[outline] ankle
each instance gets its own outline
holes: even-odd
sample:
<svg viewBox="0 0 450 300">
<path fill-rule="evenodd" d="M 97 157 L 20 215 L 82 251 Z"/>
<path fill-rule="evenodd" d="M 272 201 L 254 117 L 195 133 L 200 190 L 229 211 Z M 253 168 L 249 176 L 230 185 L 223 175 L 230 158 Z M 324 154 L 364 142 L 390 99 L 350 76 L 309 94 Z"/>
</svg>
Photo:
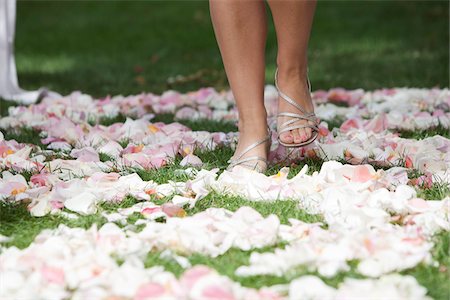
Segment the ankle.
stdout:
<svg viewBox="0 0 450 300">
<path fill-rule="evenodd" d="M 295 68 L 293 67 L 288 69 L 278 69 L 278 73 L 277 77 L 279 88 L 286 91 L 293 87 L 297 86 L 306 91 L 310 91 L 311 88 L 308 76 L 308 72 L 307 68 L 303 68 L 299 67 Z"/>
<path fill-rule="evenodd" d="M 265 119 L 263 120 L 265 121 L 251 120 L 239 120 L 239 122 L 238 126 L 240 135 L 245 135 L 262 136 L 267 134 L 267 123 Z"/>
<path fill-rule="evenodd" d="M 307 77 L 308 69 L 307 64 L 294 65 L 290 64 L 282 64 L 278 65 L 278 78 L 279 80 L 288 81 L 294 80 L 303 79 Z"/>
<path fill-rule="evenodd" d="M 267 126 L 267 113 L 265 109 L 259 110 L 256 109 L 256 107 L 254 111 L 250 111 L 247 113 L 239 113 L 238 124 L 239 130 L 243 129 L 247 129 L 252 130 L 259 127 L 266 128 Z"/>
</svg>

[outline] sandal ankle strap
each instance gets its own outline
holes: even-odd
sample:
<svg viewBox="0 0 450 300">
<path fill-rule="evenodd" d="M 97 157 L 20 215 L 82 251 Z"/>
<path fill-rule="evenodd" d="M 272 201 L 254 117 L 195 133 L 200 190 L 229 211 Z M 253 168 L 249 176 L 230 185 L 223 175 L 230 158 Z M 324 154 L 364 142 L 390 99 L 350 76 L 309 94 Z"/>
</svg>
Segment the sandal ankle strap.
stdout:
<svg viewBox="0 0 450 300">
<path fill-rule="evenodd" d="M 269 126 L 268 129 L 268 133 L 263 139 L 253 143 L 245 148 L 238 156 L 236 159 L 236 160 L 240 160 L 242 156 L 243 156 L 254 148 L 263 143 L 267 142 L 271 137 L 271 132 Z"/>
<path fill-rule="evenodd" d="M 229 164 L 230 162 L 229 168 L 231 168 L 237 165 L 244 164 L 251 161 L 257 160 L 261 161 L 266 164 L 267 164 L 267 159 L 259 156 L 252 156 L 244 158 L 242 158 L 244 155 L 256 147 L 271 140 L 271 131 L 269 127 L 267 127 L 268 131 L 268 133 L 263 139 L 253 143 L 245 148 L 237 157 L 237 158 L 227 160 Z"/>
<path fill-rule="evenodd" d="M 304 114 L 307 115 L 311 113 L 306 112 L 306 111 L 303 107 L 290 97 L 284 93 L 279 89 L 278 80 L 278 67 L 275 72 L 275 86 L 277 90 L 277 91 L 281 97 L 283 99 L 290 104 L 295 107 L 299 110 Z M 311 85 L 308 74 L 307 77 L 307 83 L 310 94 L 311 92 Z"/>
</svg>

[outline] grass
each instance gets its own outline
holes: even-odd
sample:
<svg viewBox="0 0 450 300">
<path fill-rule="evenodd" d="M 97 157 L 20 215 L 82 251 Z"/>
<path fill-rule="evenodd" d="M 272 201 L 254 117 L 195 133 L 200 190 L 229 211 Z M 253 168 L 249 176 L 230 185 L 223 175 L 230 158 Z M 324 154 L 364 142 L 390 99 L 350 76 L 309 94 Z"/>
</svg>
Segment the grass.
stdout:
<svg viewBox="0 0 450 300">
<path fill-rule="evenodd" d="M 11 241 L 2 245 L 7 246 L 15 246 L 21 248 L 27 247 L 38 233 L 44 229 L 55 228 L 60 224 L 65 224 L 71 227 L 89 228 L 95 223 L 101 226 L 106 221 L 99 213 L 81 217 L 75 220 L 69 220 L 61 216 L 54 215 L 43 218 L 31 217 L 24 205 L 13 205 L 1 201 L 0 206 L 0 219 L 2 223 L 0 234 L 14 237 Z M 270 285 L 288 283 L 293 279 L 303 275 L 310 274 L 318 276 L 317 272 L 308 271 L 305 267 L 299 267 L 281 277 L 273 276 L 258 276 L 242 277 L 236 276 L 234 272 L 238 267 L 249 263 L 250 251 L 241 251 L 237 249 L 232 249 L 214 259 L 200 254 L 193 254 L 187 257 L 192 265 L 206 265 L 239 282 L 245 286 L 257 288 Z M 436 299 L 446 299 L 450 292 L 447 283 L 450 262 L 448 253 L 449 245 L 449 233 L 442 233 L 434 238 L 436 245 L 432 253 L 434 258 L 439 263 L 435 266 L 423 265 L 401 273 L 413 275 L 420 283 L 429 289 L 429 295 Z M 274 213 L 281 217 L 282 223 L 286 223 L 289 216 L 311 222 L 321 221 L 319 217 L 309 216 L 296 210 L 293 202 L 285 201 L 272 204 L 266 203 L 251 202 L 235 197 L 228 197 L 213 195 L 207 199 L 202 200 L 194 210 L 188 211 L 189 214 L 211 207 L 224 207 L 228 209 L 235 210 L 244 204 L 252 206 L 264 215 Z M 160 252 L 149 252 L 144 262 L 146 267 L 161 265 L 177 276 L 182 275 L 183 269 L 174 261 L 161 258 Z M 350 262 L 351 270 L 331 278 L 321 278 L 328 284 L 335 287 L 347 277 L 360 278 L 363 277 L 355 272 L 356 262 Z M 128 207 L 137 202 L 131 197 L 127 197 L 124 201 L 118 204 L 105 203 L 101 205 L 103 211 L 114 211 L 121 207 Z M 262 252 L 269 252 L 277 248 L 284 248 L 284 243 L 264 248 L 255 251 Z"/>
<path fill-rule="evenodd" d="M 121 114 L 118 115 L 114 117 L 103 117 L 98 120 L 90 120 L 89 124 L 93 126 L 99 124 L 105 126 L 109 126 L 116 123 L 125 123 L 127 117 Z"/>
<path fill-rule="evenodd" d="M 101 162 L 112 161 L 115 159 L 111 156 L 105 153 L 101 152 L 99 154 L 99 158 Z"/>
<path fill-rule="evenodd" d="M 170 88 L 182 91 L 194 90 L 206 86 L 212 86 L 218 89 L 228 88 L 226 78 L 210 20 L 208 1 L 19 1 L 17 12 L 16 49 L 17 65 L 21 84 L 24 88 L 33 89 L 46 86 L 63 94 L 78 90 L 97 96 L 124 94 L 137 94 L 143 91 L 160 93 Z M 448 27 L 448 13 L 449 5 L 447 1 L 318 1 L 309 49 L 310 75 L 314 90 L 337 87 L 373 89 L 392 86 L 445 87 L 449 84 Z M 274 26 L 270 20 L 266 52 L 267 73 L 266 82 L 272 84 L 275 67 L 277 47 Z M 170 78 L 183 74 L 185 79 L 171 83 Z"/>
<path fill-rule="evenodd" d="M 130 196 L 128 196 L 118 203 L 104 202 L 100 204 L 96 214 L 84 216 L 80 216 L 76 219 L 68 219 L 61 215 L 48 215 L 44 217 L 32 217 L 27 209 L 27 203 L 22 203 L 18 204 L 0 201 L 0 234 L 12 237 L 12 240 L 6 243 L 5 246 L 15 246 L 21 248 L 27 247 L 33 240 L 38 233 L 44 229 L 51 228 L 56 228 L 60 223 L 72 227 L 90 228 L 95 222 L 99 227 L 107 221 L 101 214 L 103 212 L 114 212 L 121 208 L 129 207 L 139 202 L 138 200 Z M 256 202 L 249 201 L 241 197 L 228 196 L 212 193 L 199 201 L 193 209 L 186 209 L 187 214 L 190 215 L 203 211 L 210 207 L 224 208 L 232 211 L 236 211 L 243 206 L 248 206 L 252 207 L 258 211 L 265 217 L 271 214 L 277 215 L 283 224 L 287 224 L 289 218 L 294 218 L 302 220 L 306 222 L 318 222 L 322 221 L 320 216 L 306 214 L 304 211 L 298 209 L 296 201 L 287 200 L 274 203 Z M 169 198 L 158 199 L 154 198 L 153 202 L 161 205 L 169 200 Z M 129 222 L 133 223 L 142 216 L 138 214 L 130 219 Z M 171 180 L 177 179 L 172 177 Z"/>
<path fill-rule="evenodd" d="M 422 264 L 413 269 L 401 273 L 414 276 L 420 284 L 428 288 L 429 295 L 435 299 L 450 299 L 450 287 L 448 284 L 448 279 L 450 275 L 450 236 L 448 232 L 443 232 L 434 237 L 435 246 L 432 252 L 433 258 L 437 263 L 436 267 Z"/>
<path fill-rule="evenodd" d="M 189 176 L 181 172 L 174 172 L 177 170 L 183 169 L 177 164 L 180 160 L 176 158 L 175 163 L 169 164 L 161 168 L 157 169 L 151 169 L 147 170 L 139 169 L 132 170 L 131 172 L 136 172 L 144 181 L 148 181 L 152 180 L 159 184 L 166 183 L 170 180 L 177 181 L 185 181 L 189 179 Z"/>
<path fill-rule="evenodd" d="M 445 198 L 446 197 L 450 197 L 450 185 L 444 182 L 435 182 L 437 183 L 433 183 L 431 187 L 427 188 L 423 187 L 418 189 L 418 191 L 417 196 L 424 199 L 429 200 L 441 200 Z"/>
<path fill-rule="evenodd" d="M 0 131 L 3 133 L 5 140 L 15 140 L 20 143 L 34 144 L 34 145 L 38 146 L 42 149 L 46 149 L 46 147 L 41 141 L 42 137 L 40 135 L 40 131 L 37 130 L 29 127 L 24 127 L 17 131 L 15 130 L 7 130 L 1 129 Z"/>
<path fill-rule="evenodd" d="M 86 216 L 81 216 L 77 219 L 70 220 L 58 215 L 52 215 L 41 218 L 31 217 L 25 205 L 16 205 L 0 201 L 0 234 L 11 236 L 12 240 L 4 244 L 4 246 L 16 246 L 20 248 L 27 247 L 39 232 L 47 228 L 55 228 L 60 224 L 65 224 L 71 227 L 90 228 L 95 222 L 99 227 L 107 221 L 101 215 L 102 211 L 111 212 L 123 207 L 128 207 L 138 202 L 134 197 L 126 197 L 121 203 L 102 203 L 97 214 Z M 224 254 L 214 259 L 200 254 L 194 254 L 187 257 L 192 265 L 201 264 L 209 266 L 237 281 L 245 286 L 258 288 L 269 285 L 288 283 L 293 279 L 306 274 L 319 275 L 315 272 L 311 272 L 304 267 L 300 267 L 281 277 L 271 276 L 264 276 L 238 277 L 234 273 L 239 266 L 248 264 L 251 251 L 241 251 L 237 249 L 231 249 Z M 186 210 L 187 214 L 191 215 L 211 207 L 220 207 L 234 211 L 245 205 L 252 207 L 265 216 L 272 214 L 278 215 L 282 224 L 287 224 L 290 217 L 308 222 L 322 222 L 322 217 L 314 215 L 309 215 L 297 208 L 297 202 L 290 200 L 278 201 L 270 203 L 249 201 L 241 197 L 220 195 L 212 193 L 203 199 L 199 200 L 194 208 Z M 448 294 L 446 271 L 449 267 L 448 244 L 448 234 L 444 233 L 435 237 L 436 245 L 433 254 L 440 266 L 429 266 L 421 265 L 404 273 L 414 275 L 429 291 L 430 295 L 436 299 L 447 299 L 443 297 Z M 179 169 L 178 165 L 174 163 L 158 170 L 140 171 L 136 172 L 145 180 L 154 180 L 161 183 L 171 180 L 188 180 L 187 176 L 173 171 Z M 160 258 L 160 252 L 149 252 L 144 262 L 147 267 L 161 265 L 178 276 L 184 271 L 175 261 Z M 336 286 L 347 277 L 362 278 L 355 270 L 356 262 L 352 262 L 350 272 L 341 273 L 332 278 L 321 278 L 329 285 Z M 430 189 L 418 191 L 431 198 L 436 199 L 436 194 L 448 193 L 448 189 L 434 186 Z M 219 164 L 223 156 L 220 151 L 232 151 L 225 148 L 210 152 L 209 164 Z M 142 216 L 135 214 L 128 219 L 129 223 L 133 223 Z M 277 247 L 283 247 L 282 244 L 258 250 L 262 251 L 272 251 Z M 167 199 L 154 200 L 154 203 L 163 204 Z M 316 165 L 320 168 L 320 162 Z"/>
<path fill-rule="evenodd" d="M 0 234 L 11 237 L 13 239 L 1 245 L 8 247 L 13 246 L 20 248 L 26 248 L 42 230 L 56 228 L 60 224 L 65 224 L 71 227 L 78 227 L 87 228 L 91 227 L 94 223 L 100 226 L 107 220 L 98 214 L 85 216 L 74 220 L 70 220 L 60 215 L 50 215 L 42 218 L 31 216 L 24 203 L 19 205 L 0 201 L 0 217 L 1 223 L 0 230 Z"/>
<path fill-rule="evenodd" d="M 263 202 L 249 201 L 241 197 L 220 195 L 215 193 L 211 193 L 203 199 L 199 200 L 194 208 L 186 210 L 190 214 L 194 214 L 205 210 L 211 207 L 220 207 L 234 212 L 243 206 L 250 206 L 259 212 L 262 216 L 266 217 L 271 214 L 277 215 L 282 224 L 289 224 L 288 219 L 293 218 L 305 221 L 310 223 L 321 222 L 322 218 L 317 215 L 311 215 L 302 210 L 298 210 L 298 201 L 287 200 L 272 202 Z"/>
<path fill-rule="evenodd" d="M 331 131 L 335 128 L 339 129 L 342 124 L 345 120 L 343 120 L 339 118 L 336 118 L 332 120 L 325 120 L 325 121 L 328 125 L 328 129 Z"/>
<path fill-rule="evenodd" d="M 137 94 L 143 91 L 157 93 L 170 89 L 185 92 L 207 86 L 223 89 L 228 86 L 209 17 L 208 1 L 19 1 L 16 44 L 17 67 L 22 88 L 33 89 L 45 86 L 63 94 L 78 90 L 100 97 L 119 94 Z M 443 1 L 319 1 L 317 8 L 309 49 L 310 75 L 314 90 L 336 87 L 372 89 L 397 86 L 448 87 L 449 82 L 448 27 L 449 2 Z M 100 215 L 102 211 L 109 212 L 138 203 L 136 199 L 127 196 L 121 203 L 102 203 L 97 214 L 70 220 L 58 215 L 51 215 L 41 218 L 31 217 L 24 204 L 0 203 L 0 233 L 13 238 L 2 246 L 27 247 L 41 230 L 64 225 L 88 228 L 94 223 L 100 226 L 107 220 Z M 275 213 L 285 225 L 290 217 L 310 222 L 321 222 L 321 216 L 309 215 L 298 209 L 296 201 L 288 200 L 269 203 L 249 201 L 241 197 L 227 196 L 211 193 L 186 212 L 191 215 L 211 207 L 221 207 L 234 211 L 245 205 L 253 207 L 264 216 Z M 251 252 L 233 249 L 214 259 L 198 254 L 188 257 L 191 264 L 206 264 L 246 286 L 257 287 L 287 282 L 303 274 L 315 274 L 301 267 L 282 277 L 269 276 L 237 277 L 234 272 L 238 266 L 247 264 Z M 439 263 L 435 266 L 422 265 L 402 273 L 412 275 L 428 289 L 430 296 L 436 299 L 448 299 L 450 295 L 448 285 L 449 267 L 449 234 L 445 232 L 434 237 L 433 257 Z M 179 171 L 181 158 L 177 157 L 173 162 L 158 170 L 128 170 L 137 173 L 144 179 L 162 183 L 173 181 L 186 181 L 189 176 Z M 233 151 L 228 147 L 218 147 L 213 151 L 195 150 L 207 169 L 217 168 L 225 169 Z M 272 83 L 277 51 L 275 29 L 270 21 L 266 51 L 266 83 Z M 192 129 L 227 132 L 236 131 L 236 124 L 206 120 L 176 120 Z M 38 131 L 25 127 L 17 132 L 2 131 L 6 138 L 37 145 L 44 149 Z M 178 276 L 184 271 L 177 263 L 160 257 L 160 252 L 150 252 L 145 260 L 145 266 L 161 265 Z M 430 189 L 418 188 L 418 196 L 427 199 L 442 199 L 450 195 L 449 185 L 435 184 Z M 400 137 L 421 139 L 438 134 L 450 139 L 448 131 L 440 126 L 427 131 L 400 131 Z M 306 159 L 290 165 L 290 177 L 295 176 L 306 163 L 309 167 L 309 173 L 320 170 L 323 160 Z M 352 270 L 330 279 L 322 279 L 334 287 L 346 277 L 361 277 L 353 270 L 357 262 L 351 262 Z M 92 121 L 91 125 L 108 125 L 127 120 L 124 115 Z M 152 122 L 174 122 L 174 114 L 164 114 L 155 116 Z M 0 116 L 5 116 L 13 103 L 0 100 Z M 327 120 L 330 129 L 341 126 L 342 120 Z M 267 170 L 269 176 L 277 173 L 281 164 Z M 136 214 L 127 220 L 133 224 L 140 216 Z M 111 160 L 111 156 L 100 154 L 101 161 Z M 274 251 L 274 245 L 258 251 Z M 153 199 L 157 203 L 161 204 L 168 199 Z M 120 143 L 125 147 L 129 141 L 125 140 Z"/>
<path fill-rule="evenodd" d="M 21 248 L 27 247 L 42 230 L 56 228 L 60 224 L 64 224 L 70 227 L 90 228 L 95 223 L 99 228 L 108 221 L 100 214 L 103 212 L 113 212 L 120 208 L 130 207 L 139 201 L 130 196 L 126 196 L 121 202 L 117 203 L 104 202 L 100 204 L 96 214 L 81 216 L 79 215 L 77 219 L 69 219 L 61 215 L 56 214 L 43 217 L 33 217 L 27 209 L 27 203 L 11 203 L 0 200 L 0 234 L 13 238 L 2 245 L 7 247 L 14 246 Z M 70 212 L 68 210 L 63 211 Z"/>
<path fill-rule="evenodd" d="M 398 131 L 400 137 L 407 139 L 414 139 L 419 140 L 439 135 L 448 139 L 450 139 L 450 130 L 447 128 L 445 128 L 441 125 L 435 127 L 423 130 L 402 130 Z"/>
<path fill-rule="evenodd" d="M 0 117 L 2 117 L 8 115 L 9 108 L 18 105 L 14 102 L 7 101 L 3 100 L 0 96 Z"/>
<path fill-rule="evenodd" d="M 177 122 L 182 124 L 190 128 L 191 130 L 196 131 L 223 132 L 235 132 L 238 130 L 236 125 L 232 122 L 222 121 L 203 119 L 192 120 L 188 119 L 175 119 L 173 114 L 166 113 L 164 114 L 157 114 L 151 121 L 152 123 L 161 122 L 168 124 L 169 123 Z"/>
<path fill-rule="evenodd" d="M 336 288 L 346 278 L 352 278 L 363 279 L 364 277 L 357 273 L 356 269 L 358 261 L 349 261 L 350 270 L 346 272 L 341 272 L 331 278 L 324 277 L 315 272 L 303 267 L 296 268 L 282 276 L 275 276 L 271 275 L 242 277 L 235 275 L 236 269 L 243 265 L 248 265 L 251 251 L 241 251 L 237 249 L 230 249 L 229 251 L 213 259 L 204 255 L 198 254 L 193 254 L 189 256 L 189 262 L 193 265 L 205 265 L 210 267 L 238 282 L 245 286 L 257 288 L 278 284 L 287 284 L 294 279 L 304 275 L 314 275 L 319 277 L 327 284 Z M 450 288 L 447 283 L 450 273 L 449 244 L 450 236 L 446 233 L 442 233 L 434 238 L 436 245 L 432 253 L 433 259 L 437 262 L 436 266 L 421 264 L 418 267 L 401 272 L 402 274 L 415 276 L 419 283 L 427 287 L 434 287 L 428 290 L 428 295 L 435 299 L 447 299 L 450 294 Z M 160 265 L 178 277 L 185 271 L 179 264 L 172 260 L 162 259 L 159 252 L 150 252 L 145 259 L 145 266 L 150 267 Z M 285 244 L 280 244 L 260 249 L 252 250 L 258 252 L 272 252 L 277 248 L 283 248 Z"/>
<path fill-rule="evenodd" d="M 193 265 L 205 265 L 216 270 L 221 274 L 227 276 L 233 280 L 238 282 L 247 287 L 258 288 L 279 284 L 289 284 L 290 281 L 304 275 L 314 275 L 319 277 L 330 286 L 337 287 L 346 277 L 359 278 L 364 278 L 355 271 L 357 261 L 350 261 L 351 270 L 347 272 L 342 272 L 332 278 L 327 278 L 322 276 L 315 271 L 311 271 L 304 267 L 295 268 L 282 276 L 267 275 L 263 275 L 243 277 L 238 276 L 234 273 L 238 267 L 249 264 L 251 252 L 272 252 L 277 248 L 285 248 L 283 243 L 277 245 L 264 247 L 260 249 L 255 249 L 251 251 L 244 251 L 234 248 L 229 250 L 225 253 L 213 259 L 207 256 L 201 254 L 195 253 L 189 256 L 189 262 Z M 161 265 L 168 270 L 173 273 L 179 278 L 185 270 L 173 260 L 168 260 L 160 258 L 160 252 L 150 252 L 145 261 L 146 267 Z"/>
</svg>

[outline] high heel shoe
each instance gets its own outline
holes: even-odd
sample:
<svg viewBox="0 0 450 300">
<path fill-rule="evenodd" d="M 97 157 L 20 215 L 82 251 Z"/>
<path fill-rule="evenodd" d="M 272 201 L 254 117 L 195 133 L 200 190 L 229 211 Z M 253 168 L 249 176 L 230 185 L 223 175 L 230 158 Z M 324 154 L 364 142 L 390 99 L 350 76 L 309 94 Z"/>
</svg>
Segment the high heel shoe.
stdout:
<svg viewBox="0 0 450 300">
<path fill-rule="evenodd" d="M 280 90 L 278 86 L 278 67 L 275 73 L 275 85 L 279 95 L 281 98 L 299 110 L 302 113 L 300 114 L 288 112 L 282 112 L 277 114 L 277 118 L 282 117 L 290 117 L 291 119 L 278 126 L 277 131 L 278 135 L 277 139 L 280 144 L 286 147 L 298 147 L 305 146 L 311 143 L 318 137 L 319 133 L 318 123 L 318 119 L 314 112 L 309 113 L 299 104 Z M 285 132 L 296 129 L 300 129 L 301 128 L 311 128 L 313 133 L 309 139 L 305 141 L 298 143 L 285 143 L 280 140 L 280 135 Z M 290 125 L 300 120 L 304 120 L 314 122 L 315 125 L 306 124 Z M 311 86 L 308 76 L 307 81 L 309 92 L 311 94 Z"/>
<path fill-rule="evenodd" d="M 235 166 L 239 165 L 249 169 L 251 169 L 261 173 L 265 172 L 267 168 L 268 162 L 267 158 L 255 155 L 253 156 L 243 158 L 244 155 L 258 146 L 264 143 L 266 144 L 267 155 L 269 154 L 271 143 L 271 138 L 272 134 L 270 128 L 267 128 L 268 132 L 267 135 L 261 140 L 253 143 L 245 148 L 243 151 L 236 156 L 236 154 L 228 160 L 229 166 L 227 167 L 227 171 L 231 171 Z M 262 163 L 262 167 L 261 165 L 260 161 Z"/>
</svg>

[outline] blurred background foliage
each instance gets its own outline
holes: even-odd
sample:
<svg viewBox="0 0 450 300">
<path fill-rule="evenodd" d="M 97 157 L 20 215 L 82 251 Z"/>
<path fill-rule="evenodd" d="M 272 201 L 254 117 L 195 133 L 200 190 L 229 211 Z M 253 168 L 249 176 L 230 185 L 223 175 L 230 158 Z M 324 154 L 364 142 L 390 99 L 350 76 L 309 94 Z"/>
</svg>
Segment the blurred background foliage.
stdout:
<svg viewBox="0 0 450 300">
<path fill-rule="evenodd" d="M 18 1 L 16 43 L 16 56 L 21 86 L 30 90 L 44 86 L 64 94 L 77 89 L 98 97 L 119 94 L 136 94 L 142 91 L 160 93 L 170 88 L 184 92 L 206 86 L 222 89 L 228 86 L 209 16 L 208 1 Z M 319 0 L 316 12 L 309 52 L 310 74 L 314 90 L 336 87 L 373 89 L 385 87 L 449 87 L 449 1 L 325 1 Z M 272 84 L 277 51 L 275 31 L 270 18 L 266 57 L 267 66 L 266 81 Z"/>
</svg>

